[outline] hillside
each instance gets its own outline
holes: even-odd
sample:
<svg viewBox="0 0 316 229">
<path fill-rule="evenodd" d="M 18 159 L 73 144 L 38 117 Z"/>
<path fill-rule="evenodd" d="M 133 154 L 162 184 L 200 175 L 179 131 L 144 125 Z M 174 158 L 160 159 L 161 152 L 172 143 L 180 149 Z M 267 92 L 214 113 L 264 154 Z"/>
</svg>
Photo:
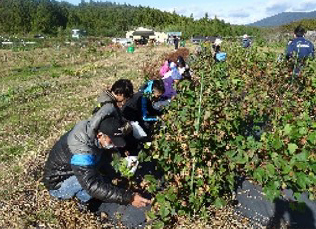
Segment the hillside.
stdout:
<svg viewBox="0 0 316 229">
<path fill-rule="evenodd" d="M 285 12 L 269 17 L 265 18 L 254 23 L 248 24 L 249 26 L 264 27 L 272 27 L 279 26 L 291 23 L 292 22 L 299 21 L 303 19 L 310 19 L 315 18 L 316 20 L 316 11 L 311 11 L 313 12 Z"/>
<path fill-rule="evenodd" d="M 316 28 L 316 18 L 314 19 L 304 19 L 299 21 L 293 22 L 292 23 L 281 26 L 281 28 L 283 31 L 287 31 L 290 32 L 294 30 L 298 25 L 302 25 L 306 30 L 315 30 Z"/>
<path fill-rule="evenodd" d="M 66 2 L 61 2 L 50 0 L 2 0 L 0 3 L 0 26 L 1 35 L 23 34 L 23 35 L 40 33 L 55 36 L 66 36 L 70 34 L 70 30 L 76 28 L 86 30 L 89 36 L 106 36 L 110 37 L 121 36 L 125 36 L 126 31 L 141 26 L 155 29 L 161 31 L 181 31 L 186 39 L 194 35 L 213 36 L 219 35 L 224 36 L 232 36 L 241 35 L 245 33 L 252 35 L 258 35 L 259 29 L 243 26 L 234 26 L 216 18 L 211 20 L 207 15 L 199 20 L 196 20 L 192 17 L 181 16 L 175 13 L 171 13 L 148 7 L 137 6 L 133 6 L 125 4 L 118 4 L 110 2 L 97 2 L 91 1 L 88 3 L 83 2 L 76 6 Z"/>
</svg>

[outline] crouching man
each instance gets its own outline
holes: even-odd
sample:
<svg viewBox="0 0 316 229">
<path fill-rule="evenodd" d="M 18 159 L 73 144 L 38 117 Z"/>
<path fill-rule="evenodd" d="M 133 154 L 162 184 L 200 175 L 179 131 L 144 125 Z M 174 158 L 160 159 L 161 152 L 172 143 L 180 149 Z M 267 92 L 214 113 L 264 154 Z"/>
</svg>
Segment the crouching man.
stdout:
<svg viewBox="0 0 316 229">
<path fill-rule="evenodd" d="M 126 205 L 130 204 L 136 207 L 143 207 L 150 203 L 150 200 L 143 198 L 139 193 L 134 193 L 130 190 L 123 189 L 116 186 L 111 183 L 110 174 L 104 174 L 100 172 L 99 167 L 102 162 L 101 157 L 112 152 L 111 148 L 125 146 L 124 135 L 129 132 L 128 123 L 124 121 L 114 113 L 109 114 L 105 105 L 89 120 L 79 122 L 74 128 L 62 136 L 50 151 L 45 167 L 43 180 L 46 187 L 51 195 L 59 199 L 68 199 L 76 196 L 81 202 L 85 203 L 92 199 L 97 199 L 106 202 L 122 204 Z"/>
</svg>

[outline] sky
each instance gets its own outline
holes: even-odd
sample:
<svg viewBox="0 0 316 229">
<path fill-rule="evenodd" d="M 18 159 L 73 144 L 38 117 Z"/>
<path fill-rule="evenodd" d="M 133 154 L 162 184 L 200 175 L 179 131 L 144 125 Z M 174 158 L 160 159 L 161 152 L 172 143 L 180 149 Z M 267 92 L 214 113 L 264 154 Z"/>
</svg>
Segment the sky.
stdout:
<svg viewBox="0 0 316 229">
<path fill-rule="evenodd" d="M 198 19 L 204 16 L 207 11 L 210 19 L 216 17 L 232 24 L 248 24 L 282 12 L 307 12 L 316 10 L 316 0 L 216 0 L 172 0 L 113 0 L 113 2 L 120 3 L 126 3 L 135 6 L 141 5 L 143 6 L 147 6 L 165 11 L 172 12 L 175 10 L 178 14 L 188 16 L 192 13 L 195 19 Z M 63 0 L 76 5 L 82 1 L 80 0 Z M 93 0 L 97 2 L 102 0 Z"/>
</svg>

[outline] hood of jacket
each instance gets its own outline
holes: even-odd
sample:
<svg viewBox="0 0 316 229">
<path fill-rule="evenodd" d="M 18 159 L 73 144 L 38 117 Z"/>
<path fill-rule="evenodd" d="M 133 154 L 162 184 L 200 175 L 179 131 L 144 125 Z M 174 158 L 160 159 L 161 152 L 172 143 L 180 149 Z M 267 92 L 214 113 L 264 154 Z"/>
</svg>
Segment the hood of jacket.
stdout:
<svg viewBox="0 0 316 229">
<path fill-rule="evenodd" d="M 108 116 L 114 116 L 118 118 L 121 118 L 118 108 L 115 106 L 115 102 L 111 102 L 112 100 L 103 105 L 90 119 L 83 121 L 77 124 L 74 128 L 69 134 L 67 141 L 70 149 L 72 153 L 90 153 L 91 149 L 95 147 L 95 141 L 98 129 L 100 124 L 102 120 Z"/>
<path fill-rule="evenodd" d="M 143 93 L 146 94 L 151 94 L 152 92 L 153 85 L 153 81 L 151 81 L 153 80 L 149 81 L 144 89 Z"/>
<path fill-rule="evenodd" d="M 107 90 L 103 92 L 102 93 L 97 99 L 97 102 L 99 103 L 114 102 L 112 103 L 116 102 L 116 98 L 114 96 L 111 91 Z"/>
</svg>

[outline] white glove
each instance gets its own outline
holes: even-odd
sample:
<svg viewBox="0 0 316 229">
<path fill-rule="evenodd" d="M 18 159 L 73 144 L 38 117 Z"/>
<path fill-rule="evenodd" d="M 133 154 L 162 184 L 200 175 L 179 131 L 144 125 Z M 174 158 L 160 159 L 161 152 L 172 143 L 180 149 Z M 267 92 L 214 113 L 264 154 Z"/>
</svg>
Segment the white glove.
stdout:
<svg viewBox="0 0 316 229">
<path fill-rule="evenodd" d="M 147 135 L 145 131 L 143 129 L 139 124 L 137 121 L 133 121 L 129 123 L 132 125 L 133 131 L 133 135 L 136 139 L 140 139 L 146 137 L 147 137 Z"/>
<path fill-rule="evenodd" d="M 127 166 L 130 170 L 130 172 L 134 174 L 136 171 L 139 163 L 138 158 L 137 156 L 128 156 L 124 159 L 127 161 Z"/>
</svg>

